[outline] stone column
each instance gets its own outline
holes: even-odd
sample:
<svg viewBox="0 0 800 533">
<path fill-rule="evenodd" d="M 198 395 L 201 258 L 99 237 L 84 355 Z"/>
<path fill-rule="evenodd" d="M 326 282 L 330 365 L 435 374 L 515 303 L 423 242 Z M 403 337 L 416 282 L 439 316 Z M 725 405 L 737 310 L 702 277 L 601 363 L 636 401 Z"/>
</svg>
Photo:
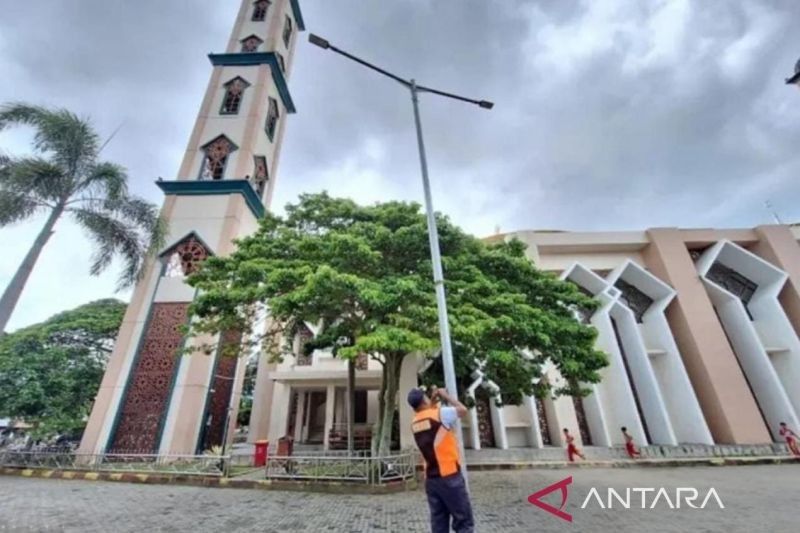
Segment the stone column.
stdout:
<svg viewBox="0 0 800 533">
<path fill-rule="evenodd" d="M 253 443 L 258 440 L 263 440 L 268 438 L 270 426 L 270 419 L 273 405 L 274 383 L 270 377 L 270 373 L 275 370 L 277 365 L 269 362 L 269 356 L 265 355 L 260 355 L 258 364 L 255 384 L 253 394 L 253 402 L 249 425 L 248 442 Z"/>
<path fill-rule="evenodd" d="M 303 432 L 304 434 L 303 422 L 305 417 L 306 401 L 307 391 L 299 391 L 297 399 L 297 409 L 295 421 L 295 425 L 294 438 L 295 442 L 303 442 Z"/>
<path fill-rule="evenodd" d="M 330 432 L 333 426 L 334 420 L 334 413 L 336 393 L 335 385 L 329 384 L 326 391 L 325 421 L 323 441 L 325 450 L 329 450 L 329 442 Z"/>
<path fill-rule="evenodd" d="M 800 336 L 800 247 L 789 226 L 781 225 L 767 225 L 757 227 L 755 230 L 760 240 L 749 250 L 761 257 L 787 273 L 788 280 L 779 296 L 779 300 L 796 333 Z"/>
<path fill-rule="evenodd" d="M 643 250 L 643 258 L 648 268 L 652 273 L 671 285 L 678 293 L 667 309 L 666 315 L 683 359 L 688 374 L 715 442 L 729 444 L 761 443 L 772 442 L 737 360 L 689 254 L 679 230 L 672 228 L 656 228 L 647 231 L 651 243 Z"/>
<path fill-rule="evenodd" d="M 267 437 L 271 446 L 277 447 L 278 440 L 285 435 L 287 427 L 291 388 L 289 385 L 279 382 L 274 382 L 273 386 L 274 388 L 272 410 L 272 414 L 269 420 L 269 431 Z"/>
</svg>

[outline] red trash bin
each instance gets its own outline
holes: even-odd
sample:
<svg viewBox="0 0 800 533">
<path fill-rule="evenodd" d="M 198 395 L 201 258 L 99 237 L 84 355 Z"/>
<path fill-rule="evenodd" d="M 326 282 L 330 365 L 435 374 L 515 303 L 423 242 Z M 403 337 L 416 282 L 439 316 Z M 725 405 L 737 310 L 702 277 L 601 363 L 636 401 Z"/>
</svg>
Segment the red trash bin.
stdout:
<svg viewBox="0 0 800 533">
<path fill-rule="evenodd" d="M 255 442 L 254 461 L 254 467 L 262 467 L 266 465 L 269 444 L 267 440 L 260 440 Z"/>
</svg>

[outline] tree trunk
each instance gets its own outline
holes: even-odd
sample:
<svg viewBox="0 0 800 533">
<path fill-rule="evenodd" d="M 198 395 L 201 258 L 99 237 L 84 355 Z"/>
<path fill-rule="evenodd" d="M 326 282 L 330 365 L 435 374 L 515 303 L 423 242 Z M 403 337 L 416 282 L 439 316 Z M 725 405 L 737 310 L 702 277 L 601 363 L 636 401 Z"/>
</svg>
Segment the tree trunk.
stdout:
<svg viewBox="0 0 800 533">
<path fill-rule="evenodd" d="M 52 234 L 54 227 L 64 210 L 65 205 L 59 204 L 50 213 L 43 228 L 42 228 L 0 299 L 0 335 L 4 334 L 8 322 L 42 250 Z"/>
<path fill-rule="evenodd" d="M 354 431 L 355 403 L 355 360 L 351 358 L 348 362 L 347 391 L 347 444 L 348 454 L 352 456 L 354 449 Z"/>
<path fill-rule="evenodd" d="M 382 384 L 379 420 L 377 434 L 373 440 L 373 450 L 379 456 L 389 455 L 391 448 L 392 427 L 397 403 L 397 396 L 399 388 L 400 372 L 403 359 L 405 354 L 392 354 L 386 356 L 386 360 L 383 373 L 384 377 Z"/>
</svg>

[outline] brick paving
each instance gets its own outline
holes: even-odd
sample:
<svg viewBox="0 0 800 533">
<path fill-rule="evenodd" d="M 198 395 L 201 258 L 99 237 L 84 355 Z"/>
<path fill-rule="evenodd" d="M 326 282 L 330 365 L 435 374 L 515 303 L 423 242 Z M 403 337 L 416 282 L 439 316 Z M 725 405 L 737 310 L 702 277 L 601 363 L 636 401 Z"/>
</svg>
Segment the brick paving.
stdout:
<svg viewBox="0 0 800 533">
<path fill-rule="evenodd" d="M 561 532 L 565 531 L 710 532 L 798 531 L 800 495 L 800 464 L 766 466 L 533 470 L 474 472 L 470 480 L 479 532 Z M 422 490 L 390 495 L 364 496 L 253 490 L 39 479 L 0 476 L 0 531 L 36 531 L 115 532 L 138 531 L 192 532 L 211 531 L 311 532 L 340 531 L 427 532 L 427 508 Z M 625 487 L 666 487 L 673 495 L 675 487 L 697 487 L 702 493 L 714 486 L 726 508 L 672 509 L 663 504 L 654 509 L 579 509 L 592 485 L 604 493 L 607 486 L 623 492 Z M 527 495 L 571 474 L 573 478 L 566 510 L 574 516 L 573 524 L 566 523 L 527 503 Z M 551 494 L 547 501 L 557 502 L 558 494 Z"/>
</svg>

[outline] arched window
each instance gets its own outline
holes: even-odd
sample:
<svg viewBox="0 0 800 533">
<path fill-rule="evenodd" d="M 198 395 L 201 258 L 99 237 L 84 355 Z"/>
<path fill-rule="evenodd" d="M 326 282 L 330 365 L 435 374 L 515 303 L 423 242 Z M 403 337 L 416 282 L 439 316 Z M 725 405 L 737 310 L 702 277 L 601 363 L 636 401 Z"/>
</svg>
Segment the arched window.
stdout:
<svg viewBox="0 0 800 533">
<path fill-rule="evenodd" d="M 218 180 L 223 179 L 226 165 L 229 155 L 238 148 L 225 136 L 223 134 L 202 147 L 204 154 L 203 163 L 200 175 L 200 180 Z"/>
<path fill-rule="evenodd" d="M 265 126 L 265 130 L 268 137 L 270 141 L 273 141 L 279 117 L 279 112 L 277 102 L 274 98 L 270 97 L 269 100 L 268 112 Z"/>
<path fill-rule="evenodd" d="M 210 253 L 203 244 L 192 233 L 162 255 L 165 261 L 165 266 L 164 277 L 184 277 L 189 275 L 196 271 L 205 260 L 209 257 Z"/>
<path fill-rule="evenodd" d="M 288 15 L 285 17 L 285 21 L 283 29 L 283 40 L 287 49 L 289 46 L 293 28 L 292 25 L 292 19 Z"/>
<path fill-rule="evenodd" d="M 260 0 L 254 3 L 253 11 L 251 21 L 264 21 L 266 18 L 268 8 L 271 2 L 268 0 Z"/>
<path fill-rule="evenodd" d="M 254 159 L 254 172 L 252 182 L 253 187 L 257 193 L 259 197 L 262 197 L 269 179 L 266 157 L 262 156 L 256 156 Z"/>
<path fill-rule="evenodd" d="M 247 53 L 257 52 L 259 47 L 264 41 L 255 35 L 251 35 L 241 41 L 242 47 L 242 52 Z"/>
<path fill-rule="evenodd" d="M 225 84 L 226 92 L 223 101 L 220 113 L 223 114 L 238 114 L 244 91 L 250 84 L 240 77 L 238 77 Z"/>
</svg>

